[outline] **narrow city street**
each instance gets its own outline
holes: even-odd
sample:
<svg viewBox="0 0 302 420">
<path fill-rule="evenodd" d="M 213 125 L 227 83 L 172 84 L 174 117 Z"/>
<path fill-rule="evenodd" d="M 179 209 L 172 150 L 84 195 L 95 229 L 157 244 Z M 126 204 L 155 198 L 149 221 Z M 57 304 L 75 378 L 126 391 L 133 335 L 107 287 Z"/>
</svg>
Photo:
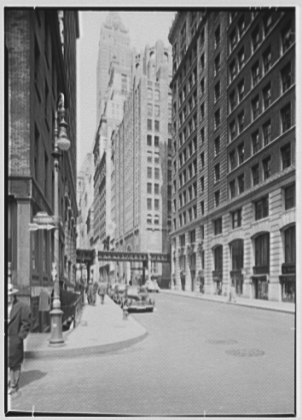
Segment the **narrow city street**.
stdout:
<svg viewBox="0 0 302 420">
<path fill-rule="evenodd" d="M 294 347 L 294 315 L 273 311 L 241 307 L 229 304 L 204 301 L 162 293 L 156 294 L 156 312 L 133 315 L 147 330 L 149 334 L 146 339 L 131 347 L 112 353 L 67 359 L 25 360 L 19 396 L 12 401 L 12 409 L 16 411 L 58 413 L 89 413 L 108 415 L 219 415 L 286 415 L 294 413 L 295 362 Z"/>
</svg>

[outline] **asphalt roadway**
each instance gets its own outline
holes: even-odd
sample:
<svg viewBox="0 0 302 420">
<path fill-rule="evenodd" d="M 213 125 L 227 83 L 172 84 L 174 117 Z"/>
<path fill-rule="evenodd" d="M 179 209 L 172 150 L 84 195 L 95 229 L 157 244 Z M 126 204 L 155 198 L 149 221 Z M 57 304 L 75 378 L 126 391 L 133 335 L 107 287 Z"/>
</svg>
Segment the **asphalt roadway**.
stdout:
<svg viewBox="0 0 302 420">
<path fill-rule="evenodd" d="M 295 410 L 295 318 L 293 314 L 219 303 L 160 293 L 156 297 L 156 312 L 132 315 L 149 333 L 145 339 L 130 347 L 104 354 L 82 356 L 70 358 L 32 359 L 26 360 L 23 369 L 23 382 L 18 398 L 12 400 L 12 410 L 20 412 L 59 414 L 92 414 L 110 416 L 114 415 L 161 416 L 167 415 L 230 416 L 285 416 L 292 415 Z"/>
</svg>

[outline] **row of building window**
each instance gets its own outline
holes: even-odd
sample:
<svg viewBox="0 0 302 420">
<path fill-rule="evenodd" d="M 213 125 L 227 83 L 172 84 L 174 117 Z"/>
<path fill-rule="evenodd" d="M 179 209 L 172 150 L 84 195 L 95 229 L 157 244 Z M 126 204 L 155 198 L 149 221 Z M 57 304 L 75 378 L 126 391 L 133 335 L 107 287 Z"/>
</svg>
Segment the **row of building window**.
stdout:
<svg viewBox="0 0 302 420">
<path fill-rule="evenodd" d="M 253 239 L 254 245 L 253 247 L 255 260 L 254 258 L 254 273 L 269 273 L 270 265 L 270 236 L 269 232 L 265 232 L 258 235 Z M 296 247 L 295 243 L 296 241 L 295 226 L 291 226 L 283 231 L 284 257 L 284 263 L 296 264 Z M 243 240 L 238 240 L 231 243 L 232 253 L 232 270 L 241 270 L 243 267 L 243 261 L 244 245 Z M 222 274 L 223 268 L 223 245 L 217 245 L 212 249 L 213 253 L 214 265 L 214 270 Z"/>
<path fill-rule="evenodd" d="M 179 120 L 180 124 L 182 124 L 187 120 L 185 119 L 189 116 L 196 106 L 197 102 L 197 93 L 195 89 L 194 91 L 191 96 L 190 96 L 188 101 L 179 112 Z M 174 102 L 174 114 L 176 114 L 176 105 Z M 196 121 L 196 114 L 194 117 Z"/>
<path fill-rule="evenodd" d="M 272 92 L 271 83 L 269 82 L 262 90 L 262 94 L 260 97 L 258 93 L 251 101 L 252 120 L 256 119 L 259 115 L 271 105 L 273 99 L 272 96 Z M 287 63 L 285 67 L 283 67 L 280 73 L 281 94 L 283 94 L 292 86 L 293 82 L 293 75 L 291 67 L 291 63 Z M 236 94 L 236 90 L 232 90 L 229 96 L 229 103 L 230 111 L 233 111 L 234 109 L 240 101 L 239 88 L 238 90 L 238 95 Z M 262 95 L 262 102 L 261 97 Z"/>
<path fill-rule="evenodd" d="M 180 187 L 181 187 L 186 184 L 186 182 L 191 180 L 197 173 L 197 161 L 196 159 L 191 163 L 190 163 L 187 169 L 185 169 L 180 173 L 179 178 L 179 183 Z"/>
<path fill-rule="evenodd" d="M 179 215 L 179 226 L 182 227 L 182 226 L 187 224 L 187 219 L 189 223 L 197 219 L 197 206 L 195 205 L 185 211 Z M 174 228 L 175 230 L 175 227 Z"/>
<path fill-rule="evenodd" d="M 159 225 L 160 221 L 159 215 L 155 215 L 153 219 L 153 224 L 155 225 Z M 147 214 L 147 225 L 151 225 L 152 223 L 152 216 L 151 214 Z"/>
<path fill-rule="evenodd" d="M 147 178 L 150 179 L 152 178 L 153 174 L 153 168 L 154 170 L 154 177 L 155 179 L 159 179 L 160 177 L 160 168 L 154 167 L 156 168 L 148 167 L 147 168 Z"/>
<path fill-rule="evenodd" d="M 229 137 L 230 141 L 235 140 L 240 133 L 246 128 L 245 123 L 245 113 L 243 109 L 238 115 L 236 119 L 232 120 L 229 125 Z M 281 108 L 280 113 L 280 134 L 284 133 L 292 127 L 293 123 L 292 119 L 292 115 L 291 102 Z M 262 131 L 263 141 L 264 145 L 269 143 L 272 140 L 271 135 L 271 120 L 267 120 L 262 126 Z M 255 119 L 265 111 L 261 109 L 259 95 L 257 95 L 252 101 L 252 106 L 251 110 L 253 119 Z M 255 136 L 257 137 L 257 131 L 260 137 L 259 129 L 252 133 L 252 143 Z"/>
<path fill-rule="evenodd" d="M 154 131 L 159 132 L 160 130 L 160 121 L 156 120 L 154 120 Z M 147 129 L 148 131 L 152 131 L 153 127 L 152 121 L 153 122 L 151 119 L 147 119 Z"/>
<path fill-rule="evenodd" d="M 153 108 L 153 104 L 149 103 L 147 105 L 147 113 L 148 117 L 152 117 L 154 116 L 155 118 L 160 117 L 160 109 L 159 105 L 154 105 L 154 107 Z"/>
<path fill-rule="evenodd" d="M 268 274 L 270 270 L 270 236 L 269 232 L 264 232 L 253 238 L 254 263 L 253 272 L 256 274 Z M 295 226 L 290 226 L 282 231 L 282 238 L 284 253 L 284 263 L 289 264 L 296 264 L 296 237 Z M 231 251 L 231 258 L 232 270 L 241 272 L 244 266 L 244 241 L 241 239 L 237 239 L 228 245 Z M 223 245 L 219 244 L 212 248 L 211 253 L 213 258 L 214 274 L 222 280 L 223 268 Z M 186 255 L 180 253 L 179 260 L 179 266 L 181 270 L 185 272 L 186 268 Z M 188 261 L 191 267 L 196 265 L 196 253 L 189 256 Z M 205 250 L 200 253 L 201 259 L 201 268 L 205 269 Z M 185 247 L 185 243 L 181 245 L 181 249 Z M 242 293 L 241 289 L 238 294 Z"/>
<path fill-rule="evenodd" d="M 150 210 L 154 209 L 155 210 L 159 210 L 160 208 L 160 201 L 161 200 L 157 199 L 152 200 L 152 198 L 147 198 L 147 209 Z M 152 203 L 153 201 L 154 205 L 152 207 Z"/>
<path fill-rule="evenodd" d="M 268 195 L 267 195 L 254 202 L 254 216 L 255 220 L 259 220 L 268 216 L 269 214 L 269 208 Z M 295 207 L 295 185 L 293 184 L 288 186 L 283 189 L 283 194 L 284 206 L 285 210 Z M 241 227 L 242 217 L 242 213 L 241 209 L 237 209 L 230 213 L 231 220 L 233 229 L 238 228 L 236 227 Z M 215 235 L 222 234 L 222 216 L 213 221 L 213 230 Z"/>
<path fill-rule="evenodd" d="M 157 195 L 160 194 L 160 188 L 159 184 L 155 183 L 156 184 L 148 183 L 147 184 L 147 192 L 148 194 L 152 194 L 153 193 Z"/>
<path fill-rule="evenodd" d="M 151 153 L 153 152 L 149 151 L 148 150 L 147 161 L 148 163 L 152 163 L 153 160 L 155 164 L 159 164 L 160 160 L 159 155 L 159 151 L 155 151 L 154 154 L 154 158 Z"/>
<path fill-rule="evenodd" d="M 179 84 L 184 83 L 184 84 L 179 94 L 179 103 L 180 107 L 182 104 L 186 99 L 188 94 L 194 89 L 197 79 L 197 72 L 196 68 L 195 68 L 190 75 L 186 81 L 186 75 L 184 75 L 183 83 L 179 77 Z"/>
<path fill-rule="evenodd" d="M 258 24 L 251 34 L 251 49 L 252 53 L 254 53 L 266 37 L 273 25 L 273 17 L 271 12 L 267 12 L 263 17 L 262 24 Z M 245 15 L 242 15 L 238 21 L 237 27 L 233 29 L 229 36 L 229 49 L 230 53 L 234 50 L 241 38 L 246 28 Z M 289 48 L 294 41 L 293 31 L 290 25 L 288 23 L 281 31 L 281 40 L 280 44 L 283 54 Z"/>
<path fill-rule="evenodd" d="M 179 194 L 179 206 L 181 207 L 185 205 L 192 200 L 196 198 L 197 194 L 197 185 L 198 184 L 194 183 L 188 187 L 188 190 L 184 191 L 183 192 Z M 174 200 L 174 210 L 176 210 L 176 200 Z"/>
<path fill-rule="evenodd" d="M 271 52 L 269 47 L 263 55 L 263 75 L 262 74 L 261 68 L 259 60 L 253 65 L 251 71 L 252 85 L 255 86 L 259 82 L 264 74 L 270 69 L 271 65 Z M 289 62 L 280 70 L 280 95 L 285 93 L 294 83 L 294 75 L 291 62 Z M 237 104 L 241 102 L 245 94 L 245 80 L 243 79 L 237 84 L 237 89 L 233 89 L 230 93 L 229 98 L 229 108 L 231 112 L 237 105 Z M 263 104 L 264 110 L 271 104 L 272 100 L 272 94 L 271 87 L 270 83 L 264 87 L 262 91 Z M 260 107 L 260 100 L 258 95 L 258 102 Z M 254 97 L 254 102 L 257 101 Z"/>
<path fill-rule="evenodd" d="M 267 179 L 272 175 L 271 166 L 271 156 L 269 155 L 262 159 L 262 163 L 258 163 L 251 167 L 251 174 L 252 186 L 255 186 L 259 184 L 261 180 L 265 181 Z M 245 191 L 245 183 L 244 174 L 240 174 L 237 178 L 237 183 L 234 178 L 229 184 L 229 188 L 230 198 L 234 198 L 236 195 L 241 194 Z M 282 170 L 284 170 L 290 166 L 292 161 L 291 154 L 291 147 L 289 143 L 281 148 L 281 162 Z"/>
<path fill-rule="evenodd" d="M 269 233 L 265 232 L 256 236 L 254 240 L 255 242 L 255 266 L 269 266 Z M 284 230 L 284 258 L 286 263 L 296 263 L 295 230 L 295 226 L 290 226 Z M 232 261 L 233 259 L 232 269 L 239 269 L 243 268 L 243 240 L 236 240 L 232 242 Z M 222 245 L 216 245 L 214 249 L 215 259 L 215 265 L 214 263 L 215 270 L 222 270 L 223 261 L 222 258 Z M 235 228 L 238 224 L 241 225 L 241 209 L 239 209 L 232 213 L 231 212 L 232 224 Z M 187 244 L 196 244 L 196 234 L 194 230 L 188 232 L 188 240 Z M 183 249 L 186 245 L 186 235 L 182 233 L 179 237 L 179 246 Z M 214 223 L 213 227 L 220 231 L 222 227 L 221 219 L 217 219 Z M 204 240 L 204 227 L 202 224 L 201 229 L 201 240 Z M 176 246 L 175 241 L 173 246 Z M 218 252 L 215 251 L 217 248 Z"/>
<path fill-rule="evenodd" d="M 153 98 L 153 92 L 154 94 L 154 99 L 157 101 L 161 100 L 160 99 L 160 91 L 157 89 L 153 91 L 153 89 L 149 87 L 147 89 L 147 98 L 148 100 L 152 100 Z"/>
<path fill-rule="evenodd" d="M 154 142 L 152 142 L 153 138 L 151 134 L 150 136 L 148 133 L 147 138 L 147 144 L 148 146 L 152 146 L 154 145 L 155 147 L 159 147 L 159 136 L 154 136 Z"/>
<path fill-rule="evenodd" d="M 269 215 L 268 196 L 266 196 L 254 202 L 255 220 L 259 220 Z M 288 186 L 283 189 L 283 194 L 284 206 L 285 210 L 295 207 L 295 185 L 293 184 Z M 241 209 L 237 209 L 231 213 L 232 228 L 234 229 L 241 226 Z M 217 235 L 222 233 L 222 218 L 220 217 L 213 221 L 213 226 L 214 234 Z M 179 217 L 179 221 L 180 227 L 186 224 L 186 214 L 184 211 Z M 220 192 L 219 190 L 214 193 L 215 205 L 219 205 Z M 192 217 L 196 214 L 189 209 L 188 212 L 188 218 L 189 222 L 193 220 Z M 201 201 L 200 205 L 201 207 L 201 214 L 204 215 L 205 210 L 204 205 L 204 201 Z M 180 206 L 182 206 L 183 196 L 181 194 L 179 198 L 180 202 Z M 175 199 L 174 201 L 174 209 L 176 206 Z M 174 219 L 175 226 L 176 230 L 176 221 Z M 195 205 L 192 209 L 196 209 Z"/>
<path fill-rule="evenodd" d="M 258 129 L 251 134 L 251 138 L 252 154 L 256 154 L 261 148 L 266 146 L 271 140 L 271 121 L 269 120 L 263 124 L 262 129 L 262 137 Z M 238 145 L 236 149 L 232 149 L 229 153 L 229 167 L 230 171 L 234 170 L 236 167 L 244 162 L 246 157 L 245 152 L 244 144 L 243 142 Z M 292 162 L 291 155 L 291 148 L 290 143 L 286 145 L 281 147 L 280 151 L 281 161 L 281 169 L 283 170 L 290 166 Z"/>
<path fill-rule="evenodd" d="M 219 79 L 214 86 L 214 104 L 217 104 L 221 96 L 221 83 Z M 219 51 L 214 60 L 214 77 L 218 76 L 221 69 L 221 63 L 220 54 Z M 220 25 L 218 25 L 214 33 L 214 47 L 216 50 L 219 46 L 221 41 L 221 32 Z M 216 184 L 220 181 L 221 173 L 220 162 L 217 162 L 214 166 L 214 184 Z M 219 107 L 214 113 L 214 130 L 218 129 L 221 123 L 221 112 Z M 217 134 L 214 140 L 214 157 L 217 157 L 220 151 L 220 136 L 221 135 Z M 216 208 L 220 205 L 221 195 L 220 190 L 216 189 L 214 192 L 214 204 Z M 204 215 L 205 213 L 205 205 L 203 199 L 200 204 L 201 214 Z M 201 192 L 204 193 L 204 177 L 201 177 L 200 182 Z M 202 254 L 202 265 L 204 268 L 204 251 Z M 202 155 L 202 166 L 204 166 L 204 155 Z"/>
</svg>

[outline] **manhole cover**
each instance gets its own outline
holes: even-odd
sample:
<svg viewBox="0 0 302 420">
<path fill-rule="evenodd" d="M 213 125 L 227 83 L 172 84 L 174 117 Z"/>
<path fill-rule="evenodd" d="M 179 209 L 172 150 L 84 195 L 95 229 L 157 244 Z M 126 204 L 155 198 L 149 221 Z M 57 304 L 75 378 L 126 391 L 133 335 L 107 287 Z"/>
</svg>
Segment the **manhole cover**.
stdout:
<svg viewBox="0 0 302 420">
<path fill-rule="evenodd" d="M 229 349 L 231 350 L 226 350 L 226 353 L 233 356 L 240 357 L 255 357 L 262 356 L 266 353 L 262 350 L 258 349 Z"/>
<path fill-rule="evenodd" d="M 88 322 L 86 321 L 81 321 L 80 324 L 82 326 L 87 326 L 88 324 Z"/>
<path fill-rule="evenodd" d="M 236 344 L 237 342 L 236 340 L 228 339 L 224 340 L 220 339 L 215 339 L 217 340 L 209 340 L 207 341 L 211 344 L 216 344 L 218 345 L 223 344 L 221 345 L 226 344 Z"/>
</svg>

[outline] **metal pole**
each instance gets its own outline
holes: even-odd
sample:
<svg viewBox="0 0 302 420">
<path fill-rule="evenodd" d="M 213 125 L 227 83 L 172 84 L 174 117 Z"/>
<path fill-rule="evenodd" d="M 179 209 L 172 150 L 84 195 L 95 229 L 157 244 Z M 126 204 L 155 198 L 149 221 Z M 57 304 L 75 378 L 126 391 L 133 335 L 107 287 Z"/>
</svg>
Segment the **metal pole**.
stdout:
<svg viewBox="0 0 302 420">
<path fill-rule="evenodd" d="M 59 158 L 60 154 L 57 143 L 58 135 L 58 121 L 57 112 L 55 113 L 54 134 L 54 149 L 53 153 L 54 159 L 54 217 L 55 221 L 54 238 L 54 258 L 52 274 L 54 285 L 54 294 L 52 306 L 52 311 L 50 312 L 51 320 L 51 337 L 49 343 L 55 345 L 65 343 L 62 334 L 62 319 L 63 311 L 61 310 L 59 277 L 60 269 L 59 252 L 60 254 L 59 245 Z"/>
</svg>

